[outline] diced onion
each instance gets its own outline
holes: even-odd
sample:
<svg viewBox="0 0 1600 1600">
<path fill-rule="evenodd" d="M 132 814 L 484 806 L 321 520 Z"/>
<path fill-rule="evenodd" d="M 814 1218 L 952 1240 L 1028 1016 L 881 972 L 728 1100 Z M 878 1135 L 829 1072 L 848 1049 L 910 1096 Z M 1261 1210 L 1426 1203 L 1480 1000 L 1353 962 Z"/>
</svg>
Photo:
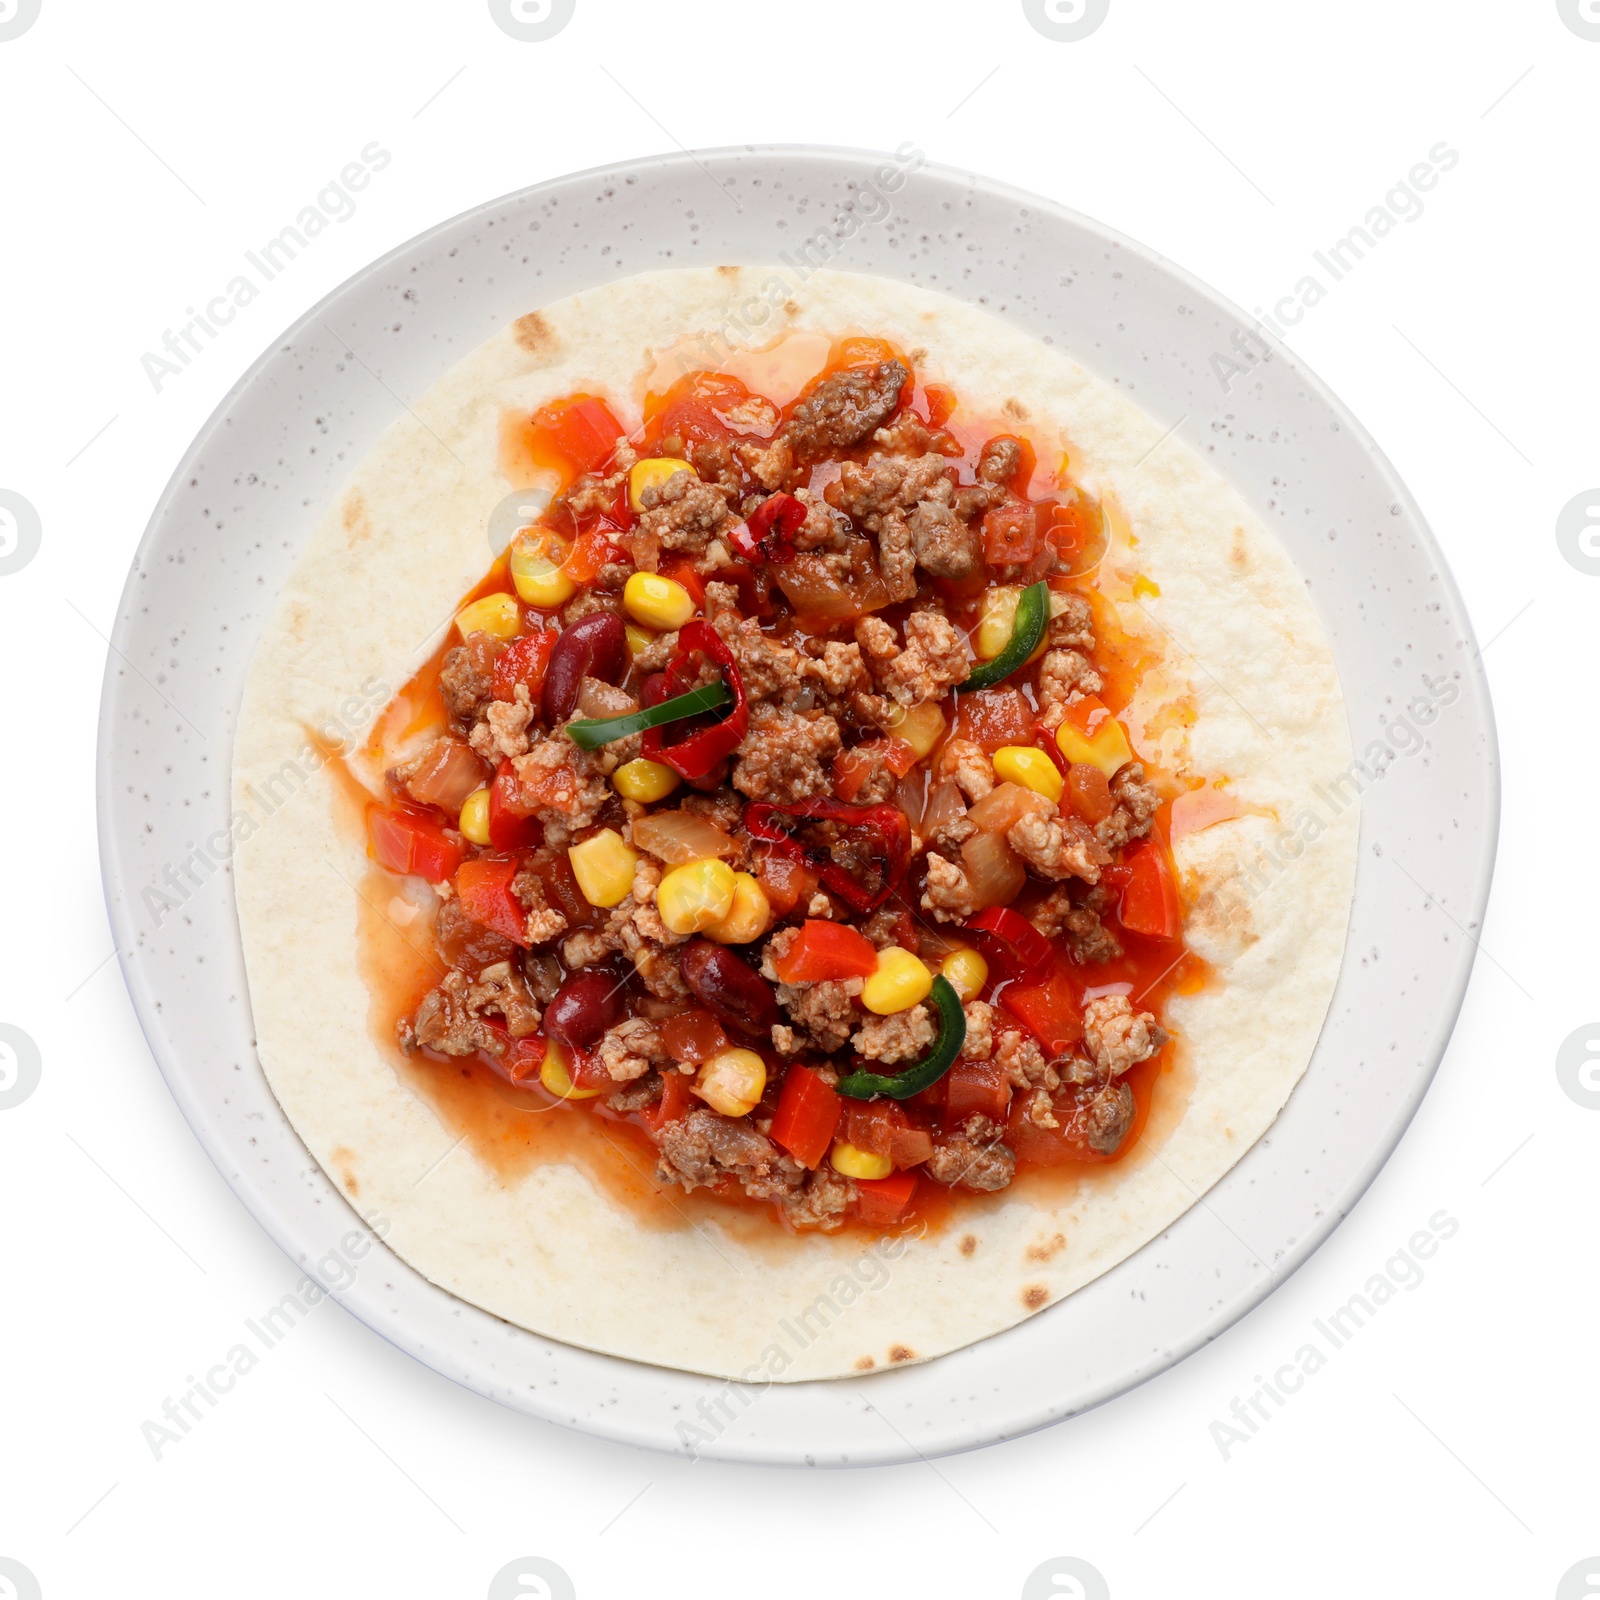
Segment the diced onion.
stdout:
<svg viewBox="0 0 1600 1600">
<path fill-rule="evenodd" d="M 434 741 L 423 755 L 416 769 L 404 782 L 411 797 L 423 804 L 435 805 L 455 815 L 469 795 L 485 782 L 485 768 L 469 746 L 459 740 L 441 738 Z"/>
<path fill-rule="evenodd" d="M 705 818 L 692 812 L 681 810 L 670 810 L 636 820 L 632 826 L 632 840 L 635 846 L 670 864 L 680 864 L 709 857 L 724 858 L 737 854 L 738 846 L 732 838 Z"/>
<path fill-rule="evenodd" d="M 638 701 L 624 690 L 595 677 L 585 676 L 581 682 L 574 715 L 580 718 L 602 718 L 631 713 L 639 709 Z"/>
<path fill-rule="evenodd" d="M 979 832 L 962 846 L 963 862 L 972 893 L 972 902 L 975 909 L 1010 903 L 1022 889 L 1026 880 L 1026 870 L 1001 833 Z"/>
<path fill-rule="evenodd" d="M 1040 809 L 1040 797 L 1030 790 L 1016 783 L 1006 782 L 997 785 L 989 794 L 975 804 L 968 813 L 969 818 L 982 832 L 1002 835 L 1022 817 Z"/>
</svg>

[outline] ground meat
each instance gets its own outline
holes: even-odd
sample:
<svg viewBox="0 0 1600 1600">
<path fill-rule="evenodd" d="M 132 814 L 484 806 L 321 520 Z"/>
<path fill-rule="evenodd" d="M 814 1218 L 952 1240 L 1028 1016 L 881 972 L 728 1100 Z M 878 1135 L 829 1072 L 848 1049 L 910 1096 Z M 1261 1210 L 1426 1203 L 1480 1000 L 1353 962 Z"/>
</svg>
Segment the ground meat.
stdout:
<svg viewBox="0 0 1600 1600">
<path fill-rule="evenodd" d="M 883 803 L 894 797 L 900 779 L 884 755 L 888 747 L 887 741 L 873 741 L 858 747 L 850 753 L 863 763 L 861 780 L 850 802 L 859 805 L 871 805 Z"/>
<path fill-rule="evenodd" d="M 871 682 L 858 644 L 829 641 L 822 644 L 819 655 L 801 657 L 800 670 L 805 681 L 814 684 L 831 698 L 840 699 L 869 689 Z"/>
<path fill-rule="evenodd" d="M 1090 604 L 1082 595 L 1052 593 L 1052 613 L 1047 626 L 1046 637 L 1049 649 L 1069 649 L 1088 654 L 1094 650 L 1093 615 Z"/>
<path fill-rule="evenodd" d="M 659 1137 L 658 1180 L 681 1184 L 686 1191 L 716 1185 L 725 1174 L 732 1174 L 754 1198 L 780 1198 L 800 1188 L 805 1171 L 744 1120 L 726 1118 L 709 1109 L 697 1108 L 679 1120 L 665 1124 Z"/>
<path fill-rule="evenodd" d="M 856 1193 L 854 1182 L 824 1165 L 806 1175 L 802 1186 L 781 1198 L 780 1202 L 787 1221 L 798 1230 L 835 1231 L 842 1223 L 844 1216 Z"/>
<path fill-rule="evenodd" d="M 852 368 L 827 378 L 796 406 L 783 434 L 798 461 L 808 462 L 854 446 L 884 423 L 896 408 L 909 375 L 903 363 L 893 359 L 868 368 Z"/>
<path fill-rule="evenodd" d="M 975 803 L 989 794 L 995 786 L 994 770 L 990 758 L 980 745 L 970 740 L 954 738 L 947 741 L 940 753 L 936 768 L 936 777 L 954 779 L 969 803 Z"/>
<path fill-rule="evenodd" d="M 638 1079 L 654 1068 L 668 1069 L 674 1064 L 654 1024 L 641 1017 L 630 1017 L 608 1029 L 599 1041 L 598 1052 L 601 1062 L 613 1080 L 627 1082 Z"/>
<path fill-rule="evenodd" d="M 1049 940 L 1064 938 L 1072 954 L 1080 963 L 1099 964 L 1122 955 L 1121 943 L 1102 923 L 1100 911 L 1110 903 L 1102 888 L 1092 889 L 1084 905 L 1074 905 L 1069 887 L 1064 885 L 1055 889 L 1034 908 L 1029 920 Z"/>
<path fill-rule="evenodd" d="M 529 748 L 528 727 L 537 715 L 526 684 L 519 682 L 514 687 L 514 699 L 510 702 L 492 699 L 485 703 L 469 737 L 469 742 L 476 753 L 492 765 L 497 765 L 500 759 L 524 755 Z"/>
<path fill-rule="evenodd" d="M 1001 1140 L 1002 1131 L 997 1124 L 981 1116 L 972 1116 L 964 1122 L 957 1133 L 945 1136 L 935 1142 L 934 1151 L 922 1168 L 934 1181 L 949 1187 L 959 1186 L 979 1192 L 992 1192 L 1008 1187 L 1015 1173 L 1015 1155 Z"/>
<path fill-rule="evenodd" d="M 859 927 L 861 934 L 878 950 L 898 945 L 914 954 L 920 954 L 921 942 L 909 913 L 895 906 L 885 905 L 869 915 Z"/>
<path fill-rule="evenodd" d="M 499 642 L 487 634 L 476 633 L 446 653 L 439 674 L 439 688 L 446 709 L 453 723 L 463 730 L 470 728 L 481 706 L 488 701 L 492 693 L 493 665 L 500 648 Z"/>
<path fill-rule="evenodd" d="M 1118 770 L 1111 780 L 1111 793 L 1116 803 L 1112 812 L 1095 827 L 1096 838 L 1106 850 L 1113 851 L 1133 840 L 1149 833 L 1161 799 L 1152 787 L 1144 782 L 1144 769 L 1139 762 L 1129 762 Z"/>
<path fill-rule="evenodd" d="M 701 478 L 722 488 L 737 496 L 743 491 L 744 477 L 736 462 L 732 445 L 727 439 L 715 437 L 710 439 L 688 441 L 685 453 Z"/>
<path fill-rule="evenodd" d="M 905 620 L 903 647 L 889 624 L 876 617 L 865 617 L 856 624 L 855 636 L 868 669 L 880 690 L 900 705 L 908 708 L 942 698 L 946 692 L 969 677 L 970 664 L 960 632 L 938 611 L 915 612 Z"/>
<path fill-rule="evenodd" d="M 963 869 L 939 855 L 929 854 L 927 858 L 928 870 L 927 888 L 921 899 L 921 908 L 939 922 L 962 921 L 974 914 L 973 892 Z"/>
<path fill-rule="evenodd" d="M 674 630 L 657 636 L 633 658 L 633 665 L 638 673 L 647 674 L 664 670 L 676 654 L 678 646 L 678 632 Z"/>
<path fill-rule="evenodd" d="M 982 553 L 981 535 L 960 517 L 949 498 L 949 484 L 945 479 L 945 497 L 923 499 L 911 513 L 908 522 L 916 564 L 934 576 L 952 579 L 965 579 L 978 568 Z"/>
<path fill-rule="evenodd" d="M 561 616 L 564 626 L 571 626 L 586 616 L 601 613 L 620 614 L 620 605 L 614 596 L 586 589 L 569 601 L 562 610 Z"/>
<path fill-rule="evenodd" d="M 788 1042 L 798 1041 L 798 1048 L 829 1054 L 844 1047 L 862 1014 L 858 1001 L 863 981 L 859 977 L 793 985 L 779 982 L 777 989 L 778 1002 L 796 1027 L 786 1030 L 781 1024 L 774 1028 L 774 1048 L 785 1048 L 776 1037 L 781 1028 Z"/>
<path fill-rule="evenodd" d="M 660 1074 L 651 1070 L 641 1077 L 627 1084 L 608 1097 L 606 1104 L 612 1110 L 623 1114 L 642 1110 L 657 1103 L 662 1098 L 663 1086 Z"/>
<path fill-rule="evenodd" d="M 700 480 L 694 473 L 684 471 L 675 474 L 663 484 L 646 489 L 641 498 L 643 508 L 637 530 L 659 549 L 702 554 L 714 536 L 730 526 L 732 521 L 725 494 L 719 489 Z"/>
<path fill-rule="evenodd" d="M 868 1059 L 891 1064 L 915 1060 L 926 1053 L 936 1037 L 937 1029 L 930 1006 L 923 1003 L 885 1016 L 871 1015 L 851 1039 L 856 1050 Z"/>
<path fill-rule="evenodd" d="M 965 1004 L 966 1035 L 961 1052 L 963 1059 L 975 1062 L 988 1061 L 993 1053 L 994 1029 L 998 1014 L 992 1005 L 978 1000 Z"/>
<path fill-rule="evenodd" d="M 874 443 L 890 454 L 918 456 L 934 451 L 948 457 L 957 457 L 963 453 L 963 448 L 947 430 L 930 430 L 914 412 L 906 410 L 887 427 L 878 429 L 874 435 Z"/>
<path fill-rule="evenodd" d="M 751 800 L 789 803 L 832 791 L 832 776 L 827 764 L 840 751 L 842 740 L 836 719 L 821 712 L 800 713 L 780 706 L 758 706 L 752 713 L 749 730 L 737 750 L 738 759 L 731 776 L 734 787 Z"/>
<path fill-rule="evenodd" d="M 828 499 L 869 532 L 879 535 L 888 519 L 903 519 L 927 496 L 946 502 L 950 485 L 948 462 L 933 452 L 913 459 L 874 453 L 866 463 L 846 461 L 842 464 L 840 480 Z"/>
<path fill-rule="evenodd" d="M 561 959 L 568 968 L 576 970 L 595 964 L 614 952 L 619 947 L 600 930 L 580 930 L 566 939 L 561 945 Z"/>
<path fill-rule="evenodd" d="M 1081 694 L 1098 694 L 1103 687 L 1103 681 L 1086 656 L 1073 649 L 1052 649 L 1041 659 L 1037 685 L 1037 697 L 1040 708 L 1040 721 L 1053 728 L 1060 721 L 1067 705 Z"/>
<path fill-rule="evenodd" d="M 1097 1068 L 1107 1076 L 1116 1077 L 1157 1053 L 1167 1041 L 1168 1035 L 1157 1023 L 1152 1012 L 1135 1013 L 1126 996 L 1112 995 L 1090 1000 L 1084 1007 L 1084 1042 Z"/>
<path fill-rule="evenodd" d="M 409 1027 L 402 1031 L 401 1042 L 408 1053 L 420 1045 L 454 1056 L 465 1056 L 481 1049 L 499 1057 L 506 1049 L 505 1040 L 468 1005 L 471 987 L 465 973 L 451 970 L 440 984 L 423 998 Z"/>
<path fill-rule="evenodd" d="M 745 441 L 736 442 L 733 448 L 739 460 L 749 474 L 767 490 L 777 491 L 783 488 L 793 469 L 793 452 L 786 438 L 779 437 L 768 443 Z"/>
<path fill-rule="evenodd" d="M 506 960 L 483 969 L 476 983 L 469 986 L 466 997 L 467 1010 L 474 1016 L 485 1012 L 496 1012 L 503 1016 L 511 1038 L 524 1038 L 538 1031 L 542 1014 L 521 972 Z"/>
<path fill-rule="evenodd" d="M 802 687 L 803 659 L 798 651 L 764 634 L 758 619 L 742 617 L 737 607 L 738 591 L 733 585 L 714 582 L 706 584 L 705 614 L 733 656 L 750 704 L 765 700 L 780 700 L 791 704 Z"/>
<path fill-rule="evenodd" d="M 1091 883 L 1098 881 L 1101 867 L 1109 863 L 1112 856 L 1098 843 L 1094 830 L 1076 817 L 1063 818 L 1046 801 L 1041 809 L 1031 811 L 1018 819 L 1007 831 L 1006 840 L 1028 866 L 1043 877 L 1057 879 L 1073 876 Z"/>
<path fill-rule="evenodd" d="M 565 738 L 554 734 L 532 745 L 527 753 L 513 759 L 511 792 L 508 798 L 513 807 L 538 815 L 548 830 L 552 821 L 564 824 L 568 832 L 593 824 L 613 791 L 589 754 Z M 553 845 L 562 841 L 549 839 Z"/>
<path fill-rule="evenodd" d="M 981 450 L 975 475 L 981 483 L 999 487 L 1007 487 L 1017 475 L 1022 461 L 1022 450 L 1019 440 L 1009 436 L 999 436 L 988 441 Z"/>
<path fill-rule="evenodd" d="M 993 1061 L 1005 1073 L 1007 1081 L 1020 1091 L 1040 1087 L 1055 1089 L 1061 1081 L 1046 1061 L 1042 1048 L 1032 1036 L 1019 1030 L 1007 1029 L 999 1033 L 993 1049 Z"/>
<path fill-rule="evenodd" d="M 1112 1155 L 1121 1147 L 1131 1129 L 1136 1113 L 1136 1104 L 1132 1091 L 1126 1083 L 1114 1081 L 1090 1090 L 1079 1092 L 1078 1106 L 1082 1114 L 1086 1142 L 1099 1154 Z"/>
</svg>

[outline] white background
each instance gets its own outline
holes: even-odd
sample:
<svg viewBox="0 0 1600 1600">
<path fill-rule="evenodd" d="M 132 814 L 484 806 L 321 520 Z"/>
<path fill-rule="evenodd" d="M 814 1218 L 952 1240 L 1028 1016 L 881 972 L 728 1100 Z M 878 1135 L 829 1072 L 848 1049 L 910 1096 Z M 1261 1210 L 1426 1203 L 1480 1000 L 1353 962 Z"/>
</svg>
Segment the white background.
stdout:
<svg viewBox="0 0 1600 1600">
<path fill-rule="evenodd" d="M 1014 1595 L 1049 1557 L 1092 1561 L 1115 1596 L 1556 1595 L 1563 1572 L 1597 1553 L 1594 1176 L 1600 1116 L 1562 1093 L 1553 1066 L 1559 1042 L 1593 1018 L 1593 628 L 1600 583 L 1560 557 L 1553 528 L 1562 505 L 1597 481 L 1594 164 L 1600 48 L 1564 25 L 1554 0 L 1458 3 L 1112 0 L 1110 19 L 1083 43 L 1048 42 L 1013 0 L 917 5 L 579 2 L 572 24 L 548 43 L 514 43 L 480 1 L 235 5 L 44 0 L 39 22 L 0 49 L 0 487 L 26 495 L 43 519 L 40 555 L 0 583 L 5 725 L 0 1021 L 27 1030 L 43 1054 L 41 1087 L 0 1119 L 0 1556 L 26 1564 L 48 1600 L 94 1595 L 482 1596 L 505 1563 L 532 1553 L 560 1563 L 580 1596 Z M 1309 1264 L 1215 1344 L 1130 1395 L 1030 1439 L 931 1464 L 829 1474 L 689 1465 L 532 1422 L 452 1386 L 325 1303 L 159 1462 L 140 1429 L 297 1281 L 189 1135 L 149 1056 L 111 956 L 94 843 L 93 745 L 107 631 L 144 522 L 175 461 L 228 387 L 280 330 L 351 272 L 436 221 L 503 192 L 576 169 L 676 147 L 798 140 L 891 149 L 907 139 L 931 158 L 1043 192 L 1160 250 L 1248 309 L 1279 298 L 1441 139 L 1462 156 L 1425 204 L 1306 317 L 1289 341 L 1375 433 L 1432 520 L 1486 649 L 1505 762 L 1505 814 L 1496 885 L 1460 1027 L 1416 1122 L 1364 1201 Z M 359 202 L 158 395 L 139 362 L 372 139 L 394 154 Z M 1210 1429 L 1442 1208 L 1460 1222 L 1417 1286 L 1400 1294 L 1226 1461 Z"/>
</svg>

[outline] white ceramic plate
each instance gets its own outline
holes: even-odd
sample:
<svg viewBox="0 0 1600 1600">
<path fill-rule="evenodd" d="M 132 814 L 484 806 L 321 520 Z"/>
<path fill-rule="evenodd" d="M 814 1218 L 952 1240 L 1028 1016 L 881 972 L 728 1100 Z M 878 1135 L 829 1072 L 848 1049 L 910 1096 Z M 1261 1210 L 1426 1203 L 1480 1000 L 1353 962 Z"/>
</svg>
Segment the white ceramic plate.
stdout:
<svg viewBox="0 0 1600 1600">
<path fill-rule="evenodd" d="M 1255 504 L 1304 574 L 1333 643 L 1358 753 L 1383 739 L 1393 758 L 1366 794 L 1348 957 L 1310 1070 L 1268 1136 L 1172 1228 L 1104 1277 L 1012 1330 L 926 1364 L 856 1379 L 731 1394 L 724 1383 L 590 1353 L 527 1333 L 446 1294 L 385 1251 L 369 1258 L 341 1302 L 370 1326 L 440 1372 L 517 1410 L 613 1438 L 682 1452 L 684 1421 L 713 1437 L 698 1453 L 748 1461 L 837 1464 L 906 1460 L 1011 1437 L 1088 1408 L 1152 1376 L 1223 1331 L 1311 1253 L 1362 1193 L 1405 1129 L 1439 1061 L 1463 996 L 1492 869 L 1499 796 L 1493 717 L 1468 622 L 1445 564 L 1407 492 L 1364 431 L 1324 387 L 1281 348 L 1224 392 L 1212 363 L 1250 319 L 1155 255 L 1049 202 L 961 172 L 922 167 L 886 196 L 900 163 L 869 154 L 801 149 L 749 149 L 651 160 L 546 183 L 455 218 L 359 273 L 279 339 L 228 395 L 182 462 L 153 515 L 124 594 L 107 671 L 99 747 L 100 834 L 107 899 L 126 980 L 156 1059 L 197 1135 L 246 1206 L 295 1261 L 307 1268 L 358 1222 L 281 1113 L 257 1062 L 226 853 L 231 737 L 247 666 L 259 634 L 320 510 L 406 400 L 516 315 L 596 283 L 661 266 L 783 262 L 798 275 L 823 252 L 805 240 L 827 229 L 829 265 L 913 281 L 979 303 L 1096 369 L 1195 445 Z M 1420 727 L 1424 673 L 1457 684 L 1457 698 Z M 151 888 L 185 903 L 158 920 Z"/>
</svg>

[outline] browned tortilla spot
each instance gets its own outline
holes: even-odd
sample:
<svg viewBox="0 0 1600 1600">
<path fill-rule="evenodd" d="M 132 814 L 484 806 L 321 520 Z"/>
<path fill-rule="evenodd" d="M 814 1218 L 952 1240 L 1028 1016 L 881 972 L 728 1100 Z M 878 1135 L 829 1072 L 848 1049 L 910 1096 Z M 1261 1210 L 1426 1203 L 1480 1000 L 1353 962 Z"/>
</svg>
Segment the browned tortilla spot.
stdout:
<svg viewBox="0 0 1600 1600">
<path fill-rule="evenodd" d="M 1065 1236 L 1058 1232 L 1048 1238 L 1030 1245 L 1026 1252 L 1028 1259 L 1041 1262 L 1050 1260 L 1066 1246 Z"/>
<path fill-rule="evenodd" d="M 1236 569 L 1245 570 L 1250 566 L 1250 557 L 1244 530 L 1240 527 L 1234 528 L 1229 554 L 1229 561 Z"/>
<path fill-rule="evenodd" d="M 1241 952 L 1260 938 L 1255 930 L 1249 900 L 1230 882 L 1213 887 L 1206 887 L 1192 900 L 1187 919 L 1189 929 L 1213 943 L 1231 946 Z"/>
<path fill-rule="evenodd" d="M 869 1355 L 858 1358 L 855 1364 L 856 1370 L 861 1371 L 872 1370 L 876 1364 L 875 1359 Z"/>
<path fill-rule="evenodd" d="M 787 317 L 793 318 L 798 315 L 800 308 L 797 302 L 791 299 L 785 301 L 783 309 Z"/>
<path fill-rule="evenodd" d="M 513 325 L 514 338 L 518 346 L 530 355 L 547 362 L 553 360 L 560 346 L 560 339 L 540 312 L 535 311 L 518 318 Z"/>
<path fill-rule="evenodd" d="M 715 271 L 720 275 L 727 277 L 737 276 L 741 269 L 736 265 L 724 264 L 716 266 Z"/>
<path fill-rule="evenodd" d="M 1014 398 L 1005 401 L 1002 407 L 1003 414 L 1019 422 L 1026 422 L 1029 418 L 1030 414 L 1026 406 Z"/>
<path fill-rule="evenodd" d="M 342 522 L 352 547 L 373 535 L 373 527 L 365 498 L 358 489 L 352 489 L 346 498 L 342 508 Z"/>
<path fill-rule="evenodd" d="M 1022 1299 L 1025 1306 L 1028 1310 L 1036 1310 L 1045 1304 L 1048 1298 L 1048 1289 L 1043 1285 L 1034 1284 L 1025 1288 L 1022 1293 Z"/>
<path fill-rule="evenodd" d="M 331 1160 L 339 1169 L 340 1181 L 348 1193 L 353 1196 L 359 1195 L 359 1183 L 353 1170 L 355 1159 L 354 1152 L 341 1145 L 335 1147 L 331 1154 Z"/>
<path fill-rule="evenodd" d="M 927 356 L 927 352 L 926 348 L 920 346 L 909 352 L 908 357 L 913 366 L 921 365 Z"/>
<path fill-rule="evenodd" d="M 968 1234 L 961 1239 L 959 1249 L 964 1256 L 971 1256 L 975 1252 L 978 1242 L 976 1236 Z"/>
<path fill-rule="evenodd" d="M 915 1359 L 915 1352 L 905 1345 L 897 1344 L 890 1347 L 889 1357 L 892 1363 L 899 1363 Z"/>
</svg>

